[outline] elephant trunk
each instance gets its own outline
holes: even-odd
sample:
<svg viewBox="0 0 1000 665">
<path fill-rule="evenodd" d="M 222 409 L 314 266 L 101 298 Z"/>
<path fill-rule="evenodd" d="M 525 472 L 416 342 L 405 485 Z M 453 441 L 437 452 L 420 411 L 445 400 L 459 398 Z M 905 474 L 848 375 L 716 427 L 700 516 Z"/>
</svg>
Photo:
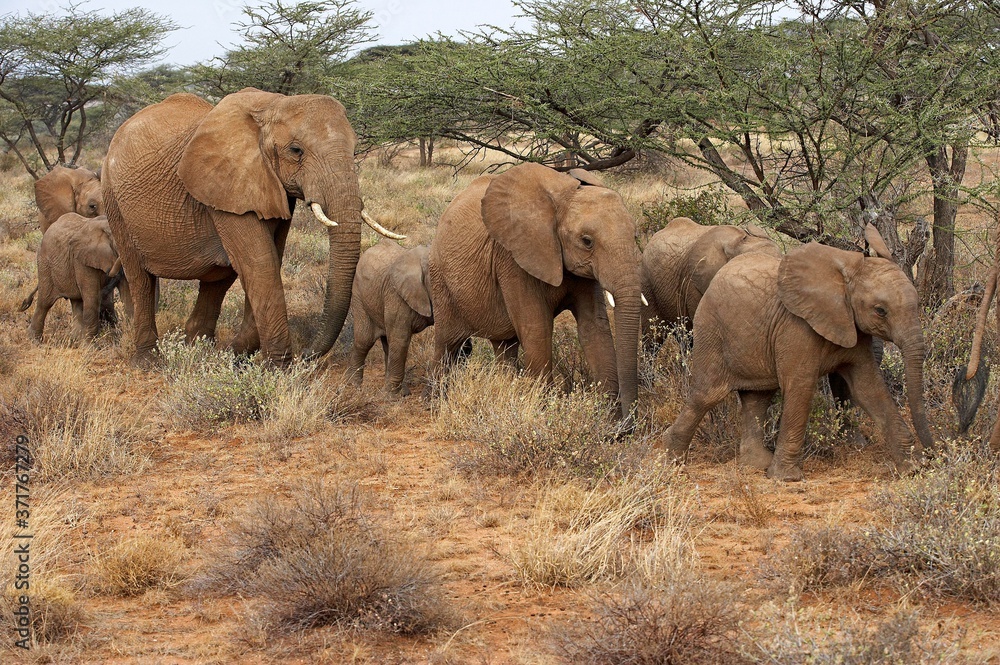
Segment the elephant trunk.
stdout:
<svg viewBox="0 0 1000 665">
<path fill-rule="evenodd" d="M 918 324 L 915 330 L 911 330 L 899 339 L 898 345 L 903 353 L 904 361 L 905 379 L 907 398 L 916 435 L 924 449 L 930 449 L 934 447 L 934 440 L 929 427 L 923 396 L 923 364 L 925 353 L 924 339 Z"/>
<path fill-rule="evenodd" d="M 324 305 L 319 328 L 304 354 L 308 356 L 319 356 L 328 352 L 336 341 L 343 327 L 350 305 L 353 280 L 360 253 L 360 243 L 363 207 L 357 176 L 353 171 L 338 173 L 325 191 L 327 195 L 314 197 L 311 201 L 320 202 L 326 217 L 337 225 L 327 227 L 329 240 L 329 264 Z"/>
<path fill-rule="evenodd" d="M 625 271 L 609 276 L 597 275 L 598 281 L 614 297 L 614 334 L 615 356 L 618 377 L 620 406 L 623 419 L 630 422 L 637 399 L 638 373 L 638 352 L 641 323 L 641 296 L 638 249 L 635 256 L 616 262 L 617 270 L 621 271 L 621 266 L 630 266 Z"/>
</svg>

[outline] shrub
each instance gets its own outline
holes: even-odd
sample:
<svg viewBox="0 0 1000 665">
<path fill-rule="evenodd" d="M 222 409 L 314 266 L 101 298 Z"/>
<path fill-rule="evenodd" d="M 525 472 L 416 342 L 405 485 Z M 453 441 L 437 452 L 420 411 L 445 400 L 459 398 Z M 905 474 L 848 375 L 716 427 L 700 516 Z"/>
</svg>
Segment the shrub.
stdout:
<svg viewBox="0 0 1000 665">
<path fill-rule="evenodd" d="M 148 536 L 142 535 L 119 542 L 107 551 L 95 557 L 92 572 L 94 585 L 101 593 L 126 597 L 140 595 L 150 589 L 174 587 L 183 580 L 181 566 L 184 554 L 182 546 L 172 541 L 161 540 Z"/>
<path fill-rule="evenodd" d="M 642 208 L 642 219 L 638 221 L 639 232 L 644 235 L 651 235 L 663 228 L 675 217 L 687 217 L 700 224 L 709 225 L 732 224 L 734 215 L 729 207 L 727 194 L 721 187 L 708 187 L 689 195 L 681 195 Z"/>
<path fill-rule="evenodd" d="M 459 459 L 459 468 L 480 473 L 509 475 L 555 470 L 581 476 L 600 477 L 612 470 L 625 468 L 636 462 L 640 446 L 633 440 L 623 439 L 617 402 L 597 387 L 578 388 L 566 394 L 541 380 L 514 374 L 502 365 L 473 359 L 463 367 L 456 367 L 448 377 L 444 395 L 437 402 L 436 433 L 443 438 L 476 442 Z"/>
<path fill-rule="evenodd" d="M 803 610 L 793 605 L 779 608 L 771 607 L 764 612 L 773 616 L 765 618 L 743 645 L 743 656 L 752 662 L 780 665 L 797 665 L 803 663 L 819 665 L 924 665 L 956 662 L 958 646 L 955 640 L 939 639 L 921 632 L 917 611 L 902 609 L 880 621 L 876 621 L 853 614 L 832 618 Z"/>
<path fill-rule="evenodd" d="M 308 435 L 318 430 L 326 420 L 335 420 L 363 411 L 367 404 L 358 391 L 345 388 L 333 389 L 323 381 L 315 364 L 300 360 L 284 370 L 237 355 L 229 350 L 217 350 L 209 339 L 198 339 L 192 344 L 185 344 L 179 331 L 160 339 L 160 352 L 164 362 L 164 373 L 168 381 L 168 389 L 163 399 L 163 409 L 193 428 L 209 429 L 239 423 L 266 422 L 269 428 L 259 434 L 266 441 L 280 437 Z"/>
<path fill-rule="evenodd" d="M 816 531 L 803 531 L 796 535 L 777 568 L 779 574 L 800 589 L 849 584 L 859 581 L 889 581 L 911 587 L 923 595 L 951 597 L 991 605 L 1000 601 L 1000 463 L 985 445 L 961 448 L 951 444 L 944 448 L 928 469 L 914 477 L 897 480 L 871 498 L 874 525 L 861 531 L 830 527 Z"/>
<path fill-rule="evenodd" d="M 228 532 L 229 550 L 220 554 L 220 561 L 210 570 L 207 582 L 212 589 L 224 593 L 238 590 L 261 600 L 260 614 L 273 626 L 298 629 L 331 624 L 399 633 L 425 633 L 450 624 L 453 618 L 444 600 L 438 574 L 413 546 L 395 536 L 366 516 L 357 486 L 329 487 L 316 483 L 308 485 L 288 503 L 270 499 L 255 503 L 233 520 Z"/>
<path fill-rule="evenodd" d="M 748 659 L 737 652 L 734 636 L 737 632 L 739 615 L 736 592 L 730 586 L 697 577 L 688 571 L 658 586 L 630 585 L 622 592 L 602 594 L 595 605 L 596 619 L 591 622 L 582 622 L 557 634 L 557 649 L 565 662 L 598 665 L 616 665 L 621 663 L 654 664 L 684 664 L 749 663 Z"/>
</svg>

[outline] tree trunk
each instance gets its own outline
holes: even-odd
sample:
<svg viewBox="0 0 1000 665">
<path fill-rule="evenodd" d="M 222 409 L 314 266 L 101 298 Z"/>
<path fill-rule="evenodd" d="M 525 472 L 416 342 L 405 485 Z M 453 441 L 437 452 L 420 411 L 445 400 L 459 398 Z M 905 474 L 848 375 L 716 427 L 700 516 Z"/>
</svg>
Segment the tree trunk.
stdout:
<svg viewBox="0 0 1000 665">
<path fill-rule="evenodd" d="M 419 149 L 420 153 L 419 166 L 424 167 L 428 166 L 427 153 L 427 143 L 425 137 L 419 137 Z"/>
<path fill-rule="evenodd" d="M 935 307 L 955 294 L 953 278 L 954 260 L 955 221 L 959 205 L 958 194 L 965 173 L 968 155 L 968 146 L 951 146 L 951 155 L 949 160 L 948 146 L 942 146 L 927 154 L 926 159 L 933 180 L 934 214 L 932 237 L 933 241 L 933 260 L 928 267 L 929 273 L 925 280 L 921 299 L 923 305 Z"/>
</svg>

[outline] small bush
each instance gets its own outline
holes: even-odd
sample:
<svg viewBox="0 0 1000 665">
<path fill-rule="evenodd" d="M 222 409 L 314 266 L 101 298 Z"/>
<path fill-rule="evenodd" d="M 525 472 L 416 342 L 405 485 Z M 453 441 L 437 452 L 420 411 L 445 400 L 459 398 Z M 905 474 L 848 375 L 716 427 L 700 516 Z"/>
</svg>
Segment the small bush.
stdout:
<svg viewBox="0 0 1000 665">
<path fill-rule="evenodd" d="M 856 615 L 841 616 L 837 619 L 808 612 L 793 605 L 789 607 L 770 607 L 765 610 L 773 616 L 766 617 L 743 644 L 743 655 L 751 662 L 779 665 L 797 665 L 804 663 L 820 665 L 926 665 L 957 662 L 958 646 L 955 640 L 937 639 L 921 632 L 917 611 L 902 609 L 881 621 L 873 622 L 869 618 Z"/>
<path fill-rule="evenodd" d="M 118 543 L 109 550 L 95 557 L 92 574 L 95 589 L 109 595 L 127 597 L 140 595 L 151 589 L 174 587 L 182 581 L 181 566 L 184 554 L 182 546 L 172 541 L 159 540 L 148 536 L 138 536 Z"/>
<path fill-rule="evenodd" d="M 663 228 L 675 217 L 687 217 L 700 224 L 707 225 L 733 224 L 733 213 L 729 207 L 727 194 L 721 187 L 708 187 L 690 195 L 681 195 L 642 208 L 642 219 L 638 221 L 639 232 L 644 235 L 651 235 Z"/>
<path fill-rule="evenodd" d="M 268 430 L 261 433 L 262 438 L 269 440 L 280 437 L 308 435 L 318 430 L 326 420 L 335 420 L 363 410 L 366 404 L 357 391 L 330 388 L 321 378 L 314 363 L 298 362 L 284 370 L 239 356 L 228 350 L 216 350 L 211 340 L 199 339 L 192 344 L 185 344 L 179 332 L 162 337 L 159 346 L 169 386 L 163 399 L 163 409 L 192 428 L 211 429 L 239 423 L 268 422 Z"/>
<path fill-rule="evenodd" d="M 455 368 L 448 377 L 446 393 L 437 403 L 436 433 L 440 437 L 477 443 L 461 456 L 458 463 L 461 469 L 487 474 L 514 475 L 552 469 L 579 476 L 600 477 L 612 470 L 625 467 L 637 460 L 637 447 L 634 442 L 621 439 L 618 404 L 599 388 L 592 387 L 577 389 L 567 394 L 536 379 L 515 375 L 505 367 L 472 359 L 463 367 Z"/>
<path fill-rule="evenodd" d="M 565 662 L 591 665 L 615 665 L 623 663 L 650 664 L 703 664 L 731 663 L 735 665 L 752 662 L 739 654 L 734 638 L 737 632 L 739 615 L 736 593 L 730 586 L 699 578 L 689 571 L 658 586 L 630 585 L 623 592 L 603 594 L 598 600 L 595 607 L 596 619 L 591 622 L 581 622 L 557 634 L 557 649 Z"/>
<path fill-rule="evenodd" d="M 952 444 L 943 450 L 929 468 L 915 477 L 898 480 L 872 496 L 873 526 L 862 530 L 830 528 L 818 531 L 804 531 L 796 535 L 777 568 L 799 589 L 849 584 L 861 581 L 886 582 L 905 585 L 924 595 L 950 597 L 991 605 L 1000 600 L 1000 463 L 984 444 L 976 448 L 959 448 Z"/>
<path fill-rule="evenodd" d="M 332 488 L 312 483 L 289 502 L 266 500 L 255 504 L 235 518 L 229 529 L 229 547 L 209 573 L 207 582 L 212 589 L 224 593 L 237 590 L 261 599 L 260 615 L 272 626 L 299 629 L 331 624 L 406 634 L 430 632 L 453 621 L 443 597 L 437 572 L 411 545 L 397 538 L 364 514 L 359 492 L 356 486 Z"/>
</svg>

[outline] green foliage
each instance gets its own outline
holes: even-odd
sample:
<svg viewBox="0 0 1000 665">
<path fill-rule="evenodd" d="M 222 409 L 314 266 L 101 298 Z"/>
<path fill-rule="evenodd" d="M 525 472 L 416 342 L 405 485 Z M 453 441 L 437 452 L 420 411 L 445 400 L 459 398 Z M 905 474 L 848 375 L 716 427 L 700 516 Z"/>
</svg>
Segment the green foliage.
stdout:
<svg viewBox="0 0 1000 665">
<path fill-rule="evenodd" d="M 80 156 L 85 138 L 115 116 L 107 97 L 110 79 L 130 73 L 165 53 L 160 43 L 176 26 L 169 20 L 145 9 L 135 8 L 109 14 L 81 10 L 79 5 L 70 4 L 59 13 L 30 13 L 4 16 L 0 25 L 0 137 L 18 156 L 27 170 L 36 176 L 40 165 L 48 169 L 58 163 L 74 163 Z"/>
<path fill-rule="evenodd" d="M 242 8 L 246 20 L 235 24 L 244 40 L 221 57 L 195 67 L 194 74 L 208 94 L 220 97 L 248 86 L 282 94 L 327 93 L 327 82 L 354 47 L 372 41 L 375 37 L 371 24 L 372 12 L 358 9 L 355 0 L 292 0 L 290 4 L 275 0 Z"/>
<path fill-rule="evenodd" d="M 676 217 L 687 217 L 702 225 L 732 224 L 734 215 L 730 209 L 725 191 L 717 187 L 709 187 L 688 195 L 682 194 L 670 199 L 643 206 L 641 219 L 638 224 L 640 234 L 650 236 L 663 228 Z"/>
</svg>

